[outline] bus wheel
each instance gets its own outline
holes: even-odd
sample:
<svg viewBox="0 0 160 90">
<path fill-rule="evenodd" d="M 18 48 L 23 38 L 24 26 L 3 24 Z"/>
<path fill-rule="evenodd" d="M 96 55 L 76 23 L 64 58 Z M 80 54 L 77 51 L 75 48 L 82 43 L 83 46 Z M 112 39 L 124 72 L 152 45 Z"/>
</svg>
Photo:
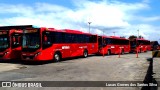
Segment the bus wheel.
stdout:
<svg viewBox="0 0 160 90">
<path fill-rule="evenodd" d="M 84 58 L 88 57 L 88 51 L 86 50 L 84 50 L 83 55 Z"/>
<path fill-rule="evenodd" d="M 54 55 L 54 58 L 55 62 L 59 62 L 61 60 L 61 56 L 60 53 L 56 52 Z"/>
<path fill-rule="evenodd" d="M 109 49 L 107 52 L 107 55 L 111 55 L 111 51 Z"/>
</svg>

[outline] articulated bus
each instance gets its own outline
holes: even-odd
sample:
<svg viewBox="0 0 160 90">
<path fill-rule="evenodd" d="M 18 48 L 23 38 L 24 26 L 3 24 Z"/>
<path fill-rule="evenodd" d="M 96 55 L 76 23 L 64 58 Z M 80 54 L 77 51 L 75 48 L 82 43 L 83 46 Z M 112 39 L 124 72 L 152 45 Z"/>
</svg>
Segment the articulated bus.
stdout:
<svg viewBox="0 0 160 90">
<path fill-rule="evenodd" d="M 88 33 L 84 33 L 79 31 L 66 29 L 62 30 L 57 30 L 53 28 L 27 28 L 29 29 L 24 29 L 23 32 L 22 51 L 22 57 L 21 55 L 22 60 L 37 61 L 52 60 L 59 61 L 63 58 L 73 57 L 80 56 L 87 57 L 89 53 L 90 54 L 93 54 L 98 52 L 98 37 L 97 35 L 93 35 Z"/>
<path fill-rule="evenodd" d="M 131 52 L 137 52 L 138 50 L 139 53 L 144 52 L 150 51 L 151 49 L 150 41 L 148 40 L 146 40 L 142 38 L 140 39 L 134 39 L 131 41 L 130 42 L 131 47 L 130 45 L 131 49 Z"/>
<path fill-rule="evenodd" d="M 98 41 L 100 42 L 98 43 L 99 45 L 98 49 L 99 47 L 99 54 L 103 55 L 106 54 L 110 55 L 111 54 L 120 54 L 129 53 L 130 51 L 130 46 L 129 39 L 121 38 L 122 37 L 110 36 L 99 36 Z"/>
<path fill-rule="evenodd" d="M 0 60 L 5 60 L 16 59 L 20 59 L 21 57 L 21 45 L 22 31 L 19 26 L 2 26 L 4 27 L 0 27 Z"/>
</svg>

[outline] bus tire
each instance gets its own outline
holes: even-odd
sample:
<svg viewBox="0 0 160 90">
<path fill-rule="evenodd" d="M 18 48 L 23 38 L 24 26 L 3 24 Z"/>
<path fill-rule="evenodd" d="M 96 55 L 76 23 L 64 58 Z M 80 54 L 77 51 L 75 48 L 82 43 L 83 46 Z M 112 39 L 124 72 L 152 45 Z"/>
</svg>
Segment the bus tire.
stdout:
<svg viewBox="0 0 160 90">
<path fill-rule="evenodd" d="M 88 56 L 88 51 L 86 50 L 84 50 L 83 55 L 84 58 L 87 58 Z"/>
<path fill-rule="evenodd" d="M 60 52 L 56 52 L 54 55 L 54 60 L 55 62 L 59 62 L 60 61 L 62 57 L 61 58 L 61 53 Z"/>
<path fill-rule="evenodd" d="M 107 50 L 107 55 L 111 55 L 111 50 Z"/>
</svg>

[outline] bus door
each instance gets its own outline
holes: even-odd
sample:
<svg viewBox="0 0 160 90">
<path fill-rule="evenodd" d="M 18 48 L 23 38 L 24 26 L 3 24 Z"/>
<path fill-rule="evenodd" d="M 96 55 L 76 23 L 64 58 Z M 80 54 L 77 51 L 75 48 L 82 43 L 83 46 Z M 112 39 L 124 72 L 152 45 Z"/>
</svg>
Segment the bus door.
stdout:
<svg viewBox="0 0 160 90">
<path fill-rule="evenodd" d="M 15 34 L 12 34 L 11 39 L 11 46 L 12 50 L 11 57 L 16 58 L 20 58 L 21 57 L 21 53 L 22 39 L 22 34 L 17 33 L 13 33 Z"/>
</svg>

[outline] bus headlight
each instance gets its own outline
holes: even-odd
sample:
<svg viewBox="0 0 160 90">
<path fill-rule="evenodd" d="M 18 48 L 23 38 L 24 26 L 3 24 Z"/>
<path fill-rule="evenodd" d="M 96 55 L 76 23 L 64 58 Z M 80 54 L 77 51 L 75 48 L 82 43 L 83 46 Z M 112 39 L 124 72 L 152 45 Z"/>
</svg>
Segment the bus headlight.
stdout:
<svg viewBox="0 0 160 90">
<path fill-rule="evenodd" d="M 9 52 L 8 51 L 3 54 L 5 55 L 9 53 Z"/>
<path fill-rule="evenodd" d="M 21 55 L 25 55 L 27 54 L 23 54 Z"/>
<path fill-rule="evenodd" d="M 34 55 L 37 56 L 42 53 L 39 52 Z"/>
</svg>

